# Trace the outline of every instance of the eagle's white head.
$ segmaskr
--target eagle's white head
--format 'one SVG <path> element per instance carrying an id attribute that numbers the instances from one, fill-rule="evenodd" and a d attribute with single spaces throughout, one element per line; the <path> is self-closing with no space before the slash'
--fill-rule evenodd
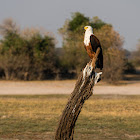
<path id="1" fill-rule="evenodd" d="M 85 45 L 88 46 L 90 42 L 90 37 L 93 33 L 93 28 L 90 26 L 86 26 L 83 28 L 87 31 L 85 31 L 84 42 Z"/>
<path id="2" fill-rule="evenodd" d="M 93 32 L 93 28 L 90 26 L 86 26 L 83 28 L 87 31 L 85 32 Z"/>

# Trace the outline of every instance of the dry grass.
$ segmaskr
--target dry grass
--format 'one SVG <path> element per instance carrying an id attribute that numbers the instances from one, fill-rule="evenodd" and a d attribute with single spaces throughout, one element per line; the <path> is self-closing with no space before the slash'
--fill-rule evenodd
<path id="1" fill-rule="evenodd" d="M 27 140 L 33 139 L 40 140 L 49 140 L 54 139 L 54 134 L 61 114 L 67 102 L 69 95 L 44 95 L 42 96 L 0 96 L 0 136 L 1 140 L 10 138 L 14 139 Z M 87 101 L 84 106 L 76 124 L 75 133 L 75 139 L 78 140 L 86 140 L 84 139 L 91 140 L 102 140 L 106 139 L 109 140 L 115 139 L 119 140 L 124 139 L 122 140 L 129 139 L 131 140 L 136 139 L 140 139 L 140 133 L 139 135 L 140 129 L 140 96 L 136 96 L 110 95 L 94 95 Z"/>

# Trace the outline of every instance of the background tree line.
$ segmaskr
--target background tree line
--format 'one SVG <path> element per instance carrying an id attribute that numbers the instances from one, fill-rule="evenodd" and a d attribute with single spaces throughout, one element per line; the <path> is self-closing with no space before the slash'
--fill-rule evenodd
<path id="1" fill-rule="evenodd" d="M 71 19 L 65 21 L 63 27 L 58 30 L 63 38 L 63 44 L 62 48 L 55 48 L 56 41 L 54 36 L 47 32 L 46 31 L 34 28 L 28 28 L 21 30 L 12 19 L 6 19 L 0 26 L 0 32 L 2 36 L 0 43 L 0 77 L 4 79 L 11 80 L 34 80 L 53 79 L 57 78 L 61 79 L 66 78 L 74 78 L 81 70 L 86 64 L 90 60 L 85 50 L 83 42 L 84 36 L 84 31 L 83 27 L 86 25 L 90 25 L 94 28 L 94 33 L 99 39 L 101 43 L 103 50 L 104 60 L 104 64 L 103 75 L 104 79 L 110 82 L 117 81 L 123 78 L 123 73 L 128 69 L 132 70 L 133 67 L 128 60 L 125 54 L 126 51 L 122 48 L 123 42 L 123 38 L 114 29 L 111 24 L 106 23 L 97 17 L 94 17 L 91 19 L 78 12 L 72 15 Z"/>
<path id="2" fill-rule="evenodd" d="M 37 79 L 38 80 L 42 79 L 46 79 L 54 77 L 54 73 L 56 65 L 55 50 L 55 45 L 54 38 L 50 36 L 46 33 L 45 32 L 43 33 L 39 30 L 34 28 L 21 30 L 20 29 L 12 19 L 8 19 L 4 21 L 2 25 L 0 25 L 0 31 L 3 36 L 0 43 L 0 63 L 1 75 L 4 79 L 9 80 L 17 79 L 20 80 L 33 80 Z"/>

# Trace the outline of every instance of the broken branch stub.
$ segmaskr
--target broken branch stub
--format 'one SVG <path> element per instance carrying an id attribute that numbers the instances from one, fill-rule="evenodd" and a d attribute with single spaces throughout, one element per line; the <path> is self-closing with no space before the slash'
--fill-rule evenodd
<path id="1" fill-rule="evenodd" d="M 92 90 L 94 85 L 95 67 L 97 59 L 98 56 L 100 52 L 100 48 L 98 48 L 96 52 L 95 56 L 86 66 L 83 71 L 79 74 L 77 82 L 76 81 L 75 87 L 67 104 L 62 114 L 57 130 L 55 136 L 55 140 L 73 140 L 74 130 L 75 124 L 78 117 L 80 113 L 82 108 L 85 101 L 86 100 L 93 94 L 93 90 Z"/>

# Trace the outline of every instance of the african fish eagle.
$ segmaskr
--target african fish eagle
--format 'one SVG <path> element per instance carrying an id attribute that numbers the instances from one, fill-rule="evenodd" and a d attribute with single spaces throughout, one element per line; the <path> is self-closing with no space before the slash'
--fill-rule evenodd
<path id="1" fill-rule="evenodd" d="M 86 26 L 83 28 L 87 31 L 85 31 L 84 42 L 84 46 L 90 58 L 93 59 L 94 56 L 95 58 L 95 54 L 98 47 L 100 48 L 100 53 L 99 53 L 96 65 L 96 68 L 100 68 L 102 71 L 103 65 L 103 57 L 101 45 L 99 39 L 93 34 L 93 30 L 91 26 Z"/>

